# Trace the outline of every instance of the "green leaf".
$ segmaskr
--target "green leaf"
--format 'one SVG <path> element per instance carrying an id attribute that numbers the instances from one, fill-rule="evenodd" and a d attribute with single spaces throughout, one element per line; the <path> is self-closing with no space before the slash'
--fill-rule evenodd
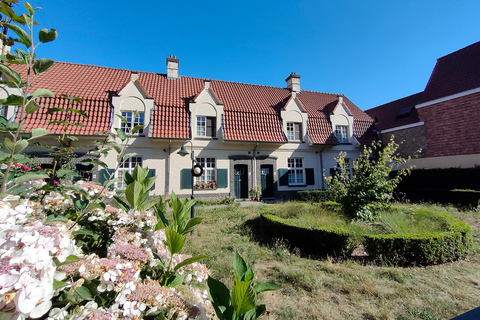
<path id="1" fill-rule="evenodd" d="M 50 214 L 52 215 L 48 215 L 45 221 L 46 223 L 51 222 L 60 222 L 67 223 L 69 221 L 66 217 L 57 215 L 58 214 Z"/>
<path id="2" fill-rule="evenodd" d="M 93 159 L 92 159 L 90 163 L 96 165 L 100 166 L 101 168 L 108 169 L 108 165 L 104 162 L 99 160 Z M 110 177 L 108 174 L 107 179 Z"/>
<path id="3" fill-rule="evenodd" d="M 174 271 L 176 271 L 180 268 L 182 267 L 196 262 L 207 258 L 210 256 L 206 255 L 198 255 L 189 258 L 183 261 L 175 266 Z"/>
<path id="4" fill-rule="evenodd" d="M 23 103 L 23 98 L 24 97 L 13 94 L 11 94 L 5 99 L 0 100 L 1 104 L 5 106 L 9 106 L 7 105 L 14 106 L 21 106 Z"/>
<path id="5" fill-rule="evenodd" d="M 129 154 L 125 154 L 122 159 L 123 162 L 130 158 L 138 155 L 138 153 L 127 153 Z"/>
<path id="6" fill-rule="evenodd" d="M 70 255 L 64 260 L 66 261 L 61 262 L 56 258 L 54 258 L 54 261 L 57 267 L 69 264 L 80 261 L 80 258 L 74 255 Z"/>
<path id="7" fill-rule="evenodd" d="M 61 178 L 67 176 L 69 176 L 76 177 L 80 175 L 76 172 L 72 170 L 62 169 L 61 169 L 57 171 L 57 176 Z"/>
<path id="8" fill-rule="evenodd" d="M 151 199 L 143 203 L 142 204 L 139 208 L 139 211 L 147 211 L 153 207 L 158 203 L 158 200 L 154 198 Z"/>
<path id="9" fill-rule="evenodd" d="M 44 89 L 37 89 L 32 95 L 32 97 L 33 99 L 41 97 L 45 97 L 54 98 L 55 96 L 50 90 Z M 37 60 L 37 62 L 39 61 L 41 60 Z"/>
<path id="10" fill-rule="evenodd" d="M 20 184 L 24 182 L 33 180 L 46 179 L 50 177 L 46 174 L 40 173 L 27 173 L 15 179 L 15 183 L 18 184 Z"/>
<path id="11" fill-rule="evenodd" d="M 82 198 L 78 198 L 74 201 L 75 209 L 78 211 L 82 211 L 87 207 L 89 202 L 88 199 L 84 200 L 80 199 Z"/>
<path id="12" fill-rule="evenodd" d="M 207 280 L 208 289 L 208 293 L 211 301 L 216 313 L 217 317 L 221 320 L 234 320 L 234 309 L 231 303 L 230 293 L 227 287 L 221 282 L 209 276 Z"/>
<path id="13" fill-rule="evenodd" d="M 53 108 L 48 108 L 46 112 L 44 113 L 47 114 L 52 114 L 57 112 L 61 112 L 65 111 L 65 110 L 61 108 L 56 108 L 57 107 Z"/>
<path id="14" fill-rule="evenodd" d="M 29 100 L 25 106 L 25 112 L 27 115 L 35 112 L 44 106 L 38 104 L 35 100 L 31 99 L 33 100 Z"/>
<path id="15" fill-rule="evenodd" d="M 143 193 L 143 187 L 139 182 L 135 181 L 134 182 L 128 185 L 125 190 L 125 196 L 131 207 L 135 209 L 140 205 L 140 200 Z"/>
<path id="16" fill-rule="evenodd" d="M 63 281 L 59 281 L 54 279 L 53 284 L 53 289 L 56 290 L 64 287 L 68 285 L 68 283 Z"/>
<path id="17" fill-rule="evenodd" d="M 144 128 L 144 126 L 142 125 L 136 125 L 132 128 L 131 133 L 134 134 L 140 130 Z"/>
<path id="18" fill-rule="evenodd" d="M 65 191 L 66 190 L 70 190 L 75 192 L 75 193 L 83 195 L 84 197 L 88 197 L 88 192 L 84 190 L 84 189 L 79 186 L 75 185 L 71 185 L 69 186 L 64 186 Z"/>
<path id="19" fill-rule="evenodd" d="M 34 15 L 34 10 L 31 5 L 27 2 L 24 2 L 24 5 L 29 13 L 31 14 L 29 15 Z"/>
<path id="20" fill-rule="evenodd" d="M 30 48 L 32 44 L 31 38 L 30 37 L 24 29 L 14 24 L 8 23 L 3 23 L 3 27 L 4 26 L 16 33 L 20 38 L 20 40 L 19 42 L 23 44 L 28 48 Z"/>
<path id="21" fill-rule="evenodd" d="M 22 83 L 20 75 L 16 72 L 11 69 L 5 65 L 0 63 L 0 73 L 3 73 L 18 86 Z"/>
<path id="22" fill-rule="evenodd" d="M 166 241 L 167 239 L 166 244 L 169 249 L 169 250 L 172 255 L 178 252 L 182 249 L 184 244 L 184 240 L 182 236 L 175 231 L 170 228 L 171 227 L 166 227 L 165 229 Z"/>
<path id="23" fill-rule="evenodd" d="M 35 139 L 43 136 L 51 134 L 49 131 L 43 128 L 34 128 L 36 129 L 32 129 L 31 134 L 31 138 L 27 140 L 30 140 Z"/>
<path id="24" fill-rule="evenodd" d="M 184 277 L 183 275 L 177 274 L 176 273 L 174 274 L 168 278 L 167 283 L 167 287 L 172 287 L 172 288 L 183 283 Z"/>
<path id="25" fill-rule="evenodd" d="M 125 118 L 118 114 L 115 115 L 125 124 L 128 125 L 128 122 Z"/>
<path id="26" fill-rule="evenodd" d="M 87 113 L 83 110 L 72 108 L 68 108 L 68 111 L 78 114 L 85 118 L 88 118 Z"/>
<path id="27" fill-rule="evenodd" d="M 265 283 L 259 283 L 253 286 L 254 289 L 257 294 L 262 293 L 260 292 L 270 291 L 281 290 L 279 289 L 283 288 L 275 284 L 267 282 L 263 282 Z"/>
<path id="28" fill-rule="evenodd" d="M 105 208 L 105 204 L 103 203 L 90 202 L 86 210 L 88 212 L 93 210 L 96 209 L 104 210 Z"/>
<path id="29" fill-rule="evenodd" d="M 32 68 L 35 74 L 36 76 L 45 72 L 49 69 L 54 65 L 54 61 L 50 59 L 45 58 L 41 58 L 41 59 L 36 60 L 33 65 Z"/>
<path id="30" fill-rule="evenodd" d="M 122 142 L 126 140 L 126 134 L 124 130 L 120 128 L 115 128 L 116 131 L 118 136 Z"/>
<path id="31" fill-rule="evenodd" d="M 51 29 L 49 30 L 45 28 L 39 31 L 39 35 L 38 35 L 40 43 L 45 43 L 53 41 L 57 38 L 58 34 L 56 30 L 57 29 Z"/>
<path id="32" fill-rule="evenodd" d="M 15 145 L 7 136 L 4 141 L 5 147 L 13 154 L 17 154 L 24 150 L 28 145 L 29 144 L 27 140 L 19 140 L 15 142 Z"/>
<path id="33" fill-rule="evenodd" d="M 90 236 L 95 240 L 97 240 L 99 237 L 99 235 L 88 229 L 84 228 L 81 229 L 76 231 L 74 231 L 73 230 L 72 235 L 86 235 Z"/>
<path id="34" fill-rule="evenodd" d="M 181 233 L 183 234 L 187 234 L 192 231 L 195 227 L 197 225 L 201 223 L 203 219 L 204 218 L 195 217 L 189 220 L 184 228 Z"/>
<path id="35" fill-rule="evenodd" d="M 85 300 L 93 300 L 92 296 L 90 292 L 87 287 L 82 286 L 75 288 L 75 291 L 79 296 Z"/>
<path id="36" fill-rule="evenodd" d="M 251 281 L 241 281 L 236 283 L 232 290 L 232 303 L 234 307 L 237 314 L 240 315 L 244 314 L 255 307 L 255 293 L 251 285 Z"/>
<path id="37" fill-rule="evenodd" d="M 238 253 L 239 252 L 235 251 L 234 256 L 233 265 L 235 277 L 235 281 L 237 282 L 242 281 L 248 281 L 252 279 L 250 278 L 251 279 L 246 279 L 245 275 L 246 275 L 249 269 L 251 269 L 250 267 L 245 261 Z M 252 277 L 253 279 L 253 274 Z"/>

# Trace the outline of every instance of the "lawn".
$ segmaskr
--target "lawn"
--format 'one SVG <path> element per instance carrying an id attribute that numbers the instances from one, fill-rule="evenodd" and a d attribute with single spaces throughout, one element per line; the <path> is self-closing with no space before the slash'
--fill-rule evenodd
<path id="1" fill-rule="evenodd" d="M 267 305 L 268 314 L 262 319 L 437 319 L 450 319 L 480 305 L 480 211 L 459 211 L 451 207 L 425 205 L 425 209 L 433 209 L 448 213 L 472 226 L 474 242 L 472 253 L 466 259 L 452 263 L 422 268 L 381 267 L 354 261 L 337 261 L 334 257 L 322 260 L 311 260 L 289 252 L 280 240 L 275 246 L 264 247 L 252 241 L 249 232 L 243 226 L 246 221 L 258 217 L 261 209 L 257 206 L 243 207 L 233 205 L 212 209 L 197 207 L 196 215 L 204 219 L 186 245 L 188 252 L 195 254 L 207 254 L 211 256 L 205 262 L 212 272 L 212 276 L 226 283 L 230 288 L 233 284 L 232 258 L 235 249 L 251 263 L 258 281 L 269 281 L 280 285 L 283 289 L 278 291 L 264 293 L 260 300 Z"/>

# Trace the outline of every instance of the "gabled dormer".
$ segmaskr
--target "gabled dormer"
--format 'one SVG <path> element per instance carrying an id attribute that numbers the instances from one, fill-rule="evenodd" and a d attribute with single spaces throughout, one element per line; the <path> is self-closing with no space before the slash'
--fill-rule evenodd
<path id="1" fill-rule="evenodd" d="M 292 94 L 285 102 L 284 106 L 281 111 L 280 114 L 282 121 L 283 132 L 284 132 L 286 137 L 289 142 L 304 142 L 307 131 L 307 125 L 308 115 L 299 99 L 296 97 L 296 93 L 292 91 Z"/>
<path id="2" fill-rule="evenodd" d="M 353 143 L 353 127 L 354 119 L 353 115 L 350 111 L 346 105 L 343 100 L 343 96 L 339 96 L 338 101 L 329 111 L 330 121 L 332 125 L 332 131 L 339 143 Z"/>
<path id="3" fill-rule="evenodd" d="M 189 108 L 191 116 L 190 121 L 191 121 L 190 126 L 192 130 L 192 138 L 203 139 L 216 139 L 221 135 L 221 131 L 224 114 L 224 105 L 218 98 L 210 86 L 211 84 L 211 80 L 205 80 L 203 90 L 197 94 L 189 105 Z"/>
<path id="4" fill-rule="evenodd" d="M 112 97 L 112 103 L 114 111 L 112 121 L 113 128 L 122 128 L 128 134 L 135 125 L 143 125 L 144 129 L 135 133 L 135 135 L 142 136 L 149 135 L 151 114 L 154 107 L 154 99 L 148 95 L 146 91 L 138 81 L 138 73 L 132 71 L 130 80 L 118 94 Z M 123 123 L 119 118 L 115 116 L 117 113 L 127 120 L 127 124 Z M 135 112 L 139 113 L 135 117 Z"/>

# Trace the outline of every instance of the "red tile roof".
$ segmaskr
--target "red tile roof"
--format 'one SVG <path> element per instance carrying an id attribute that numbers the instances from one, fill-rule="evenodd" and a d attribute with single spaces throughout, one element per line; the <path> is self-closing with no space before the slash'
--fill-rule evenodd
<path id="1" fill-rule="evenodd" d="M 417 109 L 415 109 L 415 105 L 417 105 L 422 98 L 423 91 L 416 94 L 400 99 L 376 107 L 365 111 L 369 116 L 377 120 L 376 126 L 380 130 L 384 130 L 402 126 L 418 122 L 420 121 L 418 115 Z"/>
<path id="2" fill-rule="evenodd" d="M 224 106 L 224 140 L 279 142 L 287 142 L 283 132 L 280 111 L 291 95 L 290 89 L 213 80 L 210 80 L 210 87 L 216 97 Z M 82 121 L 87 127 L 69 127 L 68 134 L 94 134 L 99 131 L 108 131 L 111 127 L 111 95 L 120 92 L 130 80 L 134 71 L 68 63 L 57 62 L 49 71 L 35 78 L 34 88 L 47 88 L 57 95 L 66 94 L 82 98 L 83 104 L 74 106 L 85 111 L 89 116 L 88 120 Z M 138 82 L 148 96 L 153 97 L 156 107 L 152 114 L 151 127 L 151 138 L 191 139 L 188 105 L 204 88 L 205 79 L 186 77 L 168 80 L 165 74 L 138 72 Z M 339 95 L 308 91 L 303 91 L 296 96 L 308 113 L 308 130 L 315 144 L 336 144 L 329 121 L 328 105 L 337 103 Z M 355 134 L 360 141 L 371 138 L 373 120 L 345 97 L 344 102 L 354 117 Z M 53 133 L 61 132 L 61 128 L 55 125 L 46 126 L 51 117 L 44 114 L 45 108 L 29 116 L 23 128 L 28 131 L 35 127 L 46 127 Z M 40 100 L 47 107 L 65 107 L 65 100 L 58 98 Z"/>
<path id="3" fill-rule="evenodd" d="M 480 41 L 471 45 L 452 53 L 438 59 L 436 65 L 426 86 L 421 102 L 426 102 L 451 95 L 480 87 Z"/>

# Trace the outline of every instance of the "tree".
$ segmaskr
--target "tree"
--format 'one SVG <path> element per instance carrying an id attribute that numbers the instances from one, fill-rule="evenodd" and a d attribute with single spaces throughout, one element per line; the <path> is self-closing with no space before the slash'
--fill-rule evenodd
<path id="1" fill-rule="evenodd" d="M 382 147 L 381 141 L 374 141 L 369 147 L 364 146 L 363 152 L 353 164 L 353 171 L 351 179 L 345 160 L 346 153 L 341 151 L 337 159 L 338 173 L 330 177 L 325 177 L 327 185 L 334 196 L 336 201 L 342 204 L 344 212 L 350 217 L 366 221 L 374 221 L 379 215 L 381 210 L 387 209 L 390 205 L 390 201 L 393 197 L 393 191 L 403 177 L 409 174 L 414 166 L 399 169 L 396 176 L 390 178 L 389 175 L 393 168 L 405 163 L 411 159 L 411 156 L 406 159 L 396 154 L 399 144 L 395 143 L 393 135 L 388 144 Z"/>

